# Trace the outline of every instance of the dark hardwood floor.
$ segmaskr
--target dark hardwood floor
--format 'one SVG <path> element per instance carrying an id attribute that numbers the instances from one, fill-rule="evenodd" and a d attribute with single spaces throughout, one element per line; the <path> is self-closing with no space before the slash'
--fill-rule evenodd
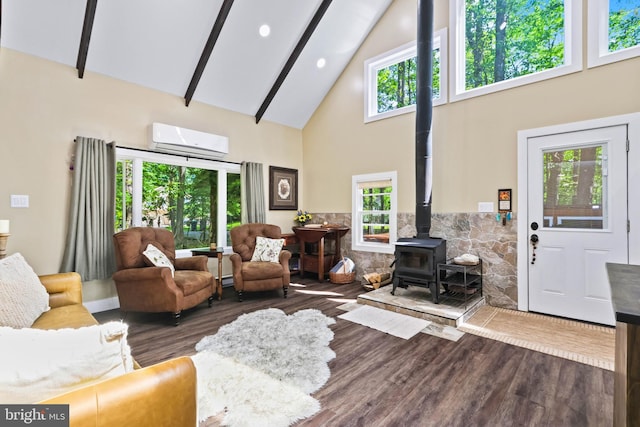
<path id="1" fill-rule="evenodd" d="M 129 326 L 129 341 L 134 356 L 141 365 L 145 366 L 177 356 L 195 354 L 194 346 L 203 336 L 214 334 L 220 326 L 230 322 L 243 313 L 271 307 L 279 308 L 289 314 L 301 309 L 316 308 L 337 321 L 332 327 L 335 335 L 331 345 L 337 356 L 330 364 L 331 376 L 327 384 L 312 396 L 320 401 L 322 408 L 318 414 L 297 424 L 301 426 L 437 426 L 611 426 L 613 410 L 613 372 L 608 371 L 468 334 L 455 342 L 420 333 L 409 340 L 404 340 L 337 318 L 343 312 L 336 307 L 364 292 L 358 284 L 335 285 L 293 276 L 293 281 L 303 283 L 305 287 L 291 287 L 287 300 L 278 293 L 246 294 L 244 301 L 238 303 L 231 288 L 225 288 L 222 299 L 208 309 L 206 303 L 184 313 L 181 324 L 174 328 L 170 314 L 121 313 L 116 310 L 95 314 L 100 322 L 122 318 Z"/>

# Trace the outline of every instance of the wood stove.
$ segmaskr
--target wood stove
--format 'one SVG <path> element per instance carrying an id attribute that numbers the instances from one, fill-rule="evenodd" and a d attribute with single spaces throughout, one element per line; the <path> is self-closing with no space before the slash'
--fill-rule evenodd
<path id="1" fill-rule="evenodd" d="M 402 238 L 397 241 L 395 248 L 395 268 L 393 272 L 393 284 L 392 295 L 394 295 L 397 287 L 407 288 L 410 285 L 426 287 L 431 291 L 432 300 L 435 304 L 439 303 L 439 290 L 437 284 L 437 265 L 446 262 L 446 240 L 437 238 Z"/>
<path id="2" fill-rule="evenodd" d="M 446 263 L 446 240 L 430 237 L 431 219 L 432 160 L 431 153 L 432 95 L 432 58 L 433 36 L 433 0 L 418 0 L 417 65 L 415 169 L 416 189 L 416 223 L 417 235 L 413 238 L 401 238 L 396 242 L 393 278 L 393 295 L 398 286 L 406 288 L 409 284 L 427 287 L 431 290 L 433 302 L 439 303 L 439 291 L 436 278 L 438 263 Z"/>

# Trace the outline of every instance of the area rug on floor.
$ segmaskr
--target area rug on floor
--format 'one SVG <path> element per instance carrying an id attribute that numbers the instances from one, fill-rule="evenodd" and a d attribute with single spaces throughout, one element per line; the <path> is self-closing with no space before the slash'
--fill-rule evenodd
<path id="1" fill-rule="evenodd" d="M 600 326 L 551 316 L 487 306 L 483 306 L 466 322 L 458 327 L 462 331 L 514 345 L 613 371 L 615 358 L 614 350 L 615 344 L 615 328 Z"/>
<path id="2" fill-rule="evenodd" d="M 444 325 L 430 321 L 426 327 L 419 332 L 456 342 L 465 334 L 463 332 L 452 326 Z M 356 301 L 352 301 L 343 304 L 335 308 L 344 311 L 352 311 L 364 306 Z"/>
<path id="3" fill-rule="evenodd" d="M 398 337 L 405 339 L 409 339 L 427 327 L 431 322 L 425 320 L 366 305 L 360 307 L 337 316 L 339 318 L 353 322 Z"/>
<path id="4" fill-rule="evenodd" d="M 336 321 L 313 309 L 302 310 L 289 315 L 278 309 L 271 308 L 242 315 L 232 323 L 222 326 L 216 334 L 202 339 L 196 346 L 198 353 L 193 358 L 198 374 L 198 401 L 199 417 L 201 421 L 224 411 L 223 425 L 234 426 L 286 426 L 312 415 L 321 409 L 319 403 L 309 395 L 323 386 L 329 378 L 330 372 L 327 363 L 336 356 L 328 346 L 334 335 L 329 326 Z"/>

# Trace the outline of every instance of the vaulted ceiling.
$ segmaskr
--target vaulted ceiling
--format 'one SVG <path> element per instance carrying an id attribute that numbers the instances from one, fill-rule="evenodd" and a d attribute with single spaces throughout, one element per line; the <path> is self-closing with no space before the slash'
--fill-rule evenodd
<path id="1" fill-rule="evenodd" d="M 257 122 L 262 119 L 298 128 L 305 125 L 370 31 L 393 0 L 72 0 L 0 0 L 0 45 L 77 68 L 79 78 L 87 70 L 180 96 L 185 104 L 196 101 L 254 116 Z M 267 25 L 271 32 L 265 38 L 258 33 L 263 25 Z"/>

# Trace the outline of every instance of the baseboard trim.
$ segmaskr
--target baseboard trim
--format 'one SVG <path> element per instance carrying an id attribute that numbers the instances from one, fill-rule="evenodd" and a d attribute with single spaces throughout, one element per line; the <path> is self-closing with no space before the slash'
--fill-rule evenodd
<path id="1" fill-rule="evenodd" d="M 100 312 L 119 308 L 119 301 L 117 296 L 115 297 L 107 298 L 99 300 L 83 302 L 83 305 L 92 313 Z"/>

